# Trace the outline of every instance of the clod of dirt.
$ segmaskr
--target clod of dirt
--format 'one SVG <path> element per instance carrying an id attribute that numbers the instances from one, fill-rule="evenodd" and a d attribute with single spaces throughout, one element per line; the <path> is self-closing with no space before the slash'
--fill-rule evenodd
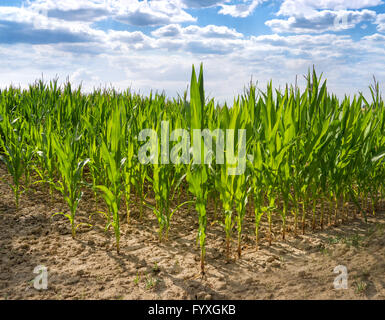
<path id="1" fill-rule="evenodd" d="M 279 258 L 275 256 L 271 256 L 269 257 L 268 257 L 266 261 L 268 262 L 266 263 L 271 263 L 275 261 L 275 260 Z"/>

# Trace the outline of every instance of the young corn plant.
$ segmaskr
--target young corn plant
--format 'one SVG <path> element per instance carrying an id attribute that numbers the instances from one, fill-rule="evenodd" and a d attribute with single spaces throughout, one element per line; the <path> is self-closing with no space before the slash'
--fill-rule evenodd
<path id="1" fill-rule="evenodd" d="M 123 132 L 122 141 L 122 148 L 124 155 L 124 157 L 121 162 L 122 167 L 122 176 L 124 188 L 124 194 L 126 209 L 126 216 L 127 224 L 130 224 L 130 218 L 131 190 L 133 170 L 134 148 L 134 144 L 132 132 L 133 127 L 130 122 L 133 121 L 133 118 L 129 119 L 127 115 L 127 110 L 122 106 L 120 114 L 121 121 L 123 125 L 122 134 Z"/>
<path id="2" fill-rule="evenodd" d="M 222 113 L 223 117 L 224 126 L 228 128 L 226 136 L 226 152 L 225 163 L 221 165 L 220 174 L 220 179 L 217 184 L 224 211 L 225 218 L 224 227 L 226 235 L 227 260 L 230 260 L 230 244 L 232 236 L 232 231 L 236 221 L 238 234 L 238 255 L 240 258 L 241 250 L 241 238 L 242 226 L 246 210 L 249 192 L 247 187 L 248 179 L 245 175 L 249 173 L 246 169 L 246 129 L 240 130 L 245 124 L 245 116 L 241 112 L 238 104 L 235 104 L 230 114 L 226 112 Z M 234 206 L 236 209 L 236 215 L 233 221 Z M 235 156 L 236 151 L 238 151 L 238 157 Z"/>
<path id="3" fill-rule="evenodd" d="M 201 269 L 201 273 L 205 274 L 206 235 L 207 220 L 206 209 L 208 190 L 208 177 L 209 173 L 205 160 L 204 148 L 203 147 L 194 151 L 194 158 L 200 162 L 200 164 L 193 164 L 194 159 L 192 159 L 188 168 L 186 178 L 189 185 L 189 191 L 196 197 L 196 210 L 198 214 L 199 225 L 198 230 L 198 236 L 201 252 L 201 257 L 200 261 Z M 204 112 L 205 102 L 203 76 L 203 66 L 201 65 L 199 77 L 199 80 L 197 81 L 195 70 L 193 65 L 190 92 L 190 102 L 191 110 L 190 127 L 192 139 L 192 143 L 197 145 L 204 146 L 203 136 L 194 136 L 194 129 L 204 129 Z"/>
<path id="4" fill-rule="evenodd" d="M 234 123 L 233 119 L 230 123 L 230 129 L 232 129 L 239 134 L 231 141 L 227 141 L 226 150 L 226 163 L 232 163 L 236 162 L 237 167 L 242 170 L 238 172 L 235 171 L 234 180 L 234 201 L 236 212 L 237 234 L 238 232 L 237 241 L 238 243 L 237 252 L 239 259 L 241 256 L 241 240 L 243 224 L 245 216 L 250 193 L 252 189 L 249 185 L 250 180 L 250 172 L 251 174 L 249 159 L 247 159 L 247 145 L 251 140 L 248 141 L 247 134 L 251 135 L 252 131 L 251 121 L 248 121 L 250 115 L 249 108 L 245 105 L 237 111 L 236 111 L 238 104 L 233 107 L 233 112 L 237 112 L 238 116 L 237 115 L 238 120 Z M 234 156 L 237 148 L 238 161 L 235 161 Z M 236 118 L 233 113 L 232 119 Z M 253 137 L 249 136 L 249 140 Z M 252 150 L 250 146 L 248 150 Z M 235 143 L 229 143 L 233 141 Z"/>
<path id="5" fill-rule="evenodd" d="M 114 231 L 116 243 L 116 248 L 118 255 L 120 252 L 120 225 L 119 210 L 121 202 L 122 192 L 122 174 L 124 163 L 123 150 L 121 141 L 122 133 L 122 129 L 125 125 L 122 121 L 119 108 L 116 107 L 113 111 L 110 119 L 107 125 L 107 142 L 102 141 L 101 150 L 101 155 L 103 163 L 103 169 L 106 173 L 106 180 L 104 185 L 96 186 L 101 192 L 109 211 L 112 216 L 112 220 L 107 224 L 106 229 L 112 226 Z"/>
<path id="6" fill-rule="evenodd" d="M 146 184 L 146 180 L 149 180 L 148 170 L 147 166 L 142 164 L 139 160 L 137 152 L 134 152 L 131 164 L 131 178 L 130 183 L 134 190 L 137 199 L 138 199 L 137 203 L 139 207 L 139 219 L 142 220 L 145 207 L 149 206 L 152 211 L 152 208 L 146 200 L 147 196 Z M 146 109 L 139 106 L 136 107 L 136 111 L 134 119 L 130 124 L 130 133 L 131 137 L 138 135 L 140 131 L 144 128 L 150 128 L 153 124 L 150 123 L 150 121 L 145 112 Z M 136 151 L 140 148 L 139 144 L 138 139 L 133 139 L 133 150 Z M 128 181 L 125 183 L 128 184 Z"/>
<path id="7" fill-rule="evenodd" d="M 159 227 L 158 233 L 160 242 L 163 239 L 168 240 L 169 232 L 171 224 L 171 220 L 176 211 L 184 205 L 192 201 L 189 201 L 179 204 L 175 209 L 171 210 L 171 199 L 172 187 L 176 184 L 175 177 L 175 173 L 173 167 L 169 165 L 161 165 L 155 164 L 153 168 L 153 187 L 155 195 L 156 205 L 153 209 L 158 221 Z"/>
<path id="8" fill-rule="evenodd" d="M 262 175 L 263 163 L 261 147 L 261 143 L 257 142 L 254 147 L 254 154 L 253 152 L 254 157 L 252 165 L 252 169 L 251 182 L 252 193 L 254 197 L 254 204 L 255 226 L 255 239 L 256 249 L 258 249 L 259 237 L 259 228 L 261 220 L 265 211 L 263 208 L 264 193 L 263 192 L 263 177 Z"/>
<path id="9" fill-rule="evenodd" d="M 242 251 L 241 246 L 241 242 L 242 230 L 244 219 L 246 214 L 246 210 L 248 202 L 248 198 L 252 188 L 248 188 L 248 179 L 245 175 L 241 175 L 237 177 L 236 182 L 236 186 L 235 199 L 237 215 L 236 219 L 237 223 L 238 239 L 238 244 L 237 253 L 240 259 Z"/>
<path id="10" fill-rule="evenodd" d="M 24 123 L 18 118 L 12 120 L 11 120 L 6 113 L 0 114 L 0 125 L 2 134 L 0 134 L 0 146 L 3 150 L 3 154 L 0 154 L 0 158 L 5 164 L 9 173 L 12 177 L 12 183 L 10 186 L 14 194 L 16 210 L 19 210 L 19 201 L 22 190 L 21 180 L 26 167 L 25 148 L 25 142 L 26 136 L 24 130 Z"/>
<path id="11" fill-rule="evenodd" d="M 221 166 L 220 175 L 220 180 L 217 184 L 217 188 L 219 192 L 222 203 L 224 214 L 224 221 L 222 225 L 225 231 L 226 239 L 226 257 L 227 261 L 230 261 L 230 248 L 232 236 L 233 229 L 235 224 L 233 218 L 233 213 L 235 186 L 235 177 L 229 174 L 228 169 L 230 168 L 226 164 Z"/>
<path id="12" fill-rule="evenodd" d="M 179 187 L 185 176 L 179 177 L 178 172 L 174 166 L 174 164 L 170 164 L 169 146 L 161 146 L 159 141 L 157 141 L 159 150 L 161 150 L 160 158 L 152 165 L 153 178 L 147 178 L 152 183 L 156 204 L 153 209 L 158 221 L 159 227 L 158 233 L 160 241 L 164 238 L 167 242 L 172 218 L 178 209 L 187 204 L 193 201 L 188 201 L 178 204 L 173 210 L 171 207 L 175 192 Z M 158 136 L 164 137 L 169 136 L 171 127 L 168 121 L 160 121 L 155 128 L 158 133 Z M 159 160 L 161 160 L 162 164 L 158 164 Z M 164 113 L 164 120 L 166 119 Z"/>
<path id="13" fill-rule="evenodd" d="M 76 130 L 74 134 L 69 133 L 64 139 L 60 139 L 58 135 L 52 135 L 52 146 L 57 158 L 57 168 L 60 175 L 60 180 L 55 183 L 52 182 L 56 190 L 58 190 L 63 196 L 69 207 L 70 212 L 68 213 L 59 212 L 54 214 L 54 216 L 59 215 L 65 216 L 70 221 L 72 238 L 76 237 L 76 231 L 83 223 L 76 224 L 75 218 L 78 206 L 83 194 L 82 187 L 83 170 L 89 161 L 89 159 L 80 160 L 82 153 L 81 144 L 82 134 L 79 135 Z"/>
<path id="14" fill-rule="evenodd" d="M 52 202 L 53 198 L 54 185 L 53 183 L 55 175 L 55 158 L 53 146 L 53 137 L 56 131 L 54 131 L 51 118 L 48 118 L 45 124 L 39 127 L 35 127 L 32 131 L 31 137 L 33 140 L 36 147 L 37 163 L 34 167 L 35 171 L 39 176 L 41 180 L 34 182 L 37 183 L 43 182 L 48 185 L 50 197 Z"/>

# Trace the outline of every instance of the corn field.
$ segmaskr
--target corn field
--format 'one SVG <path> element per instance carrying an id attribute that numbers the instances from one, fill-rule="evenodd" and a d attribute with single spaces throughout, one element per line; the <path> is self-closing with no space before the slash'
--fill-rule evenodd
<path id="1" fill-rule="evenodd" d="M 69 82 L 60 87 L 56 80 L 46 83 L 39 81 L 25 89 L 10 87 L 0 91 L 0 155 L 11 178 L 10 187 L 14 195 L 16 211 L 20 208 L 20 198 L 35 183 L 46 185 L 47 195 L 61 194 L 68 208 L 66 212 L 55 213 L 68 219 L 73 238 L 80 225 L 76 216 L 79 203 L 85 190 L 93 192 L 96 208 L 100 200 L 104 202 L 105 231 L 114 233 L 116 250 L 120 250 L 120 225 L 131 223 L 131 211 L 134 207 L 142 215 L 151 210 L 157 219 L 159 241 L 167 241 L 172 229 L 172 218 L 183 207 L 189 208 L 198 221 L 197 240 L 201 253 L 200 270 L 205 273 L 206 239 L 209 218 L 218 222 L 222 227 L 229 259 L 232 239 L 238 242 L 237 253 L 241 258 L 243 224 L 246 214 L 251 211 L 255 222 L 255 245 L 258 249 L 260 221 L 267 221 L 269 227 L 268 242 L 273 242 L 272 227 L 278 220 L 282 239 L 287 238 L 288 228 L 295 234 L 323 228 L 327 225 L 337 224 L 359 216 L 366 220 L 367 215 L 375 215 L 385 194 L 385 107 L 376 82 L 370 88 L 372 97 L 369 102 L 361 93 L 341 100 L 327 91 L 326 82 L 313 71 L 307 75 L 307 88 L 302 92 L 298 87 L 288 86 L 282 90 L 274 90 L 271 82 L 263 92 L 252 85 L 229 106 L 221 106 L 205 97 L 202 65 L 198 76 L 193 66 L 189 95 L 168 100 L 164 94 L 137 95 L 129 91 L 119 92 L 113 89 L 82 93 L 81 88 L 73 88 Z M 227 149 L 223 159 L 216 159 L 219 135 L 213 137 L 212 152 L 199 154 L 201 165 L 193 162 L 174 164 L 150 160 L 145 165 L 139 160 L 140 149 L 146 141 L 143 130 L 149 129 L 160 137 L 165 135 L 165 121 L 169 130 L 185 129 L 194 140 L 199 139 L 202 145 L 206 145 L 205 137 L 192 134 L 195 129 L 246 131 L 245 146 L 247 155 L 243 174 L 233 175 L 228 172 L 238 166 Z M 168 150 L 163 150 L 156 156 L 166 160 L 170 149 L 177 150 L 172 156 L 181 157 L 194 151 L 177 147 L 181 140 L 175 137 L 169 141 Z M 224 143 L 239 152 L 244 137 L 236 134 L 234 138 L 223 137 Z M 208 212 L 208 203 L 215 203 L 215 212 Z M 149 201 L 149 190 L 153 193 L 154 202 Z M 181 195 L 186 195 L 189 201 L 181 200 Z M 204 161 L 207 156 L 211 157 L 211 163 Z M 354 205 L 356 210 L 349 209 L 347 205 Z"/>

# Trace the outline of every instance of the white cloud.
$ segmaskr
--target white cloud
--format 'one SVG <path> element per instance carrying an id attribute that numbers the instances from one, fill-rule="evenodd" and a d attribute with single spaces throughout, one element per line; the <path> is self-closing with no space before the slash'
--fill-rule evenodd
<path id="1" fill-rule="evenodd" d="M 276 16 L 284 16 L 288 19 L 274 19 L 264 22 L 275 32 L 298 33 L 321 33 L 327 31 L 340 31 L 353 28 L 358 24 L 362 22 L 374 22 L 376 18 L 376 12 L 371 10 L 365 9 L 383 4 L 383 0 L 284 0 Z"/>
<path id="2" fill-rule="evenodd" d="M 377 42 L 378 41 L 385 41 L 385 35 L 380 34 L 376 33 L 378 34 L 375 34 L 368 36 L 363 37 L 363 40 L 373 41 Z"/>
<path id="3" fill-rule="evenodd" d="M 172 24 L 162 27 L 159 28 L 152 32 L 152 35 L 156 37 L 178 37 L 182 35 L 183 29 L 180 25 L 176 24 Z"/>
<path id="4" fill-rule="evenodd" d="M 63 20 L 72 21 L 93 22 L 109 18 L 117 20 L 124 23 L 139 26 L 144 26 L 163 25 L 171 23 L 193 22 L 197 20 L 189 14 L 183 9 L 187 6 L 180 0 L 147 0 L 143 1 L 135 0 L 68 0 L 64 1 L 48 0 L 29 0 L 26 4 L 26 8 L 32 11 L 43 13 L 49 17 Z"/>
<path id="5" fill-rule="evenodd" d="M 218 6 L 218 5 L 228 1 L 230 0 L 182 0 L 182 1 L 187 7 L 192 8 L 204 8 Z"/>
<path id="6" fill-rule="evenodd" d="M 109 30 L 106 36 L 107 38 L 106 43 L 108 43 L 109 47 L 112 48 L 118 52 L 124 50 L 141 50 L 150 49 L 154 47 L 153 39 L 147 36 L 139 31 L 130 32 L 126 31 L 119 31 Z"/>
<path id="7" fill-rule="evenodd" d="M 114 41 L 119 41 L 123 42 L 134 43 L 143 42 L 147 40 L 150 40 L 150 38 L 141 32 L 139 31 L 132 32 L 124 31 L 120 31 L 110 30 L 108 33 L 109 40 Z"/>
<path id="8" fill-rule="evenodd" d="M 56 18 L 63 20 L 74 21 L 81 21 L 85 22 L 101 20 L 105 18 L 111 14 L 111 8 L 106 0 L 68 0 L 64 1 L 44 0 L 35 0 L 33 1 L 28 1 L 26 7 L 30 10 L 43 14 L 49 17 Z"/>
<path id="9" fill-rule="evenodd" d="M 65 21 L 55 18 L 43 16 L 35 11 L 22 8 L 8 7 L 0 11 L 0 42 L 5 44 L 28 43 L 33 45 L 46 44 L 56 44 L 58 49 L 79 54 L 98 55 L 107 52 L 130 52 L 138 50 L 161 49 L 183 51 L 205 54 L 225 54 L 234 50 L 239 44 L 238 40 L 243 38 L 242 34 L 233 29 L 223 26 L 210 25 L 203 27 L 191 25 L 184 28 L 177 24 L 169 25 L 156 29 L 150 37 L 139 31 L 122 31 L 110 30 L 106 31 L 94 29 L 90 23 L 70 21 Z"/>
<path id="10" fill-rule="evenodd" d="M 200 39 L 201 38 L 216 38 L 233 39 L 242 38 L 243 36 L 242 34 L 233 29 L 231 29 L 225 26 L 208 25 L 204 27 L 201 27 L 192 25 L 184 28 L 179 25 L 175 24 L 171 24 L 164 27 L 159 28 L 152 32 L 152 35 L 156 37 L 187 37 L 191 39 L 193 37 Z"/>
<path id="11" fill-rule="evenodd" d="M 142 1 L 132 0 L 128 1 L 120 0 L 116 0 L 113 2 L 114 18 L 121 22 L 137 26 L 151 26 L 164 25 L 172 23 L 195 22 L 196 19 L 183 10 L 183 3 L 179 0 L 170 0 Z"/>
<path id="12" fill-rule="evenodd" d="M 318 10 L 325 10 L 327 9 L 335 11 L 341 10 L 356 9 L 361 9 L 376 6 L 383 4 L 383 0 L 284 0 L 277 15 L 291 16 L 307 14 L 314 14 Z"/>
<path id="13" fill-rule="evenodd" d="M 375 22 L 377 25 L 377 30 L 380 32 L 385 32 L 385 14 L 379 14 L 377 17 L 376 22 Z"/>
<path id="14" fill-rule="evenodd" d="M 80 83 L 84 81 L 87 82 L 100 82 L 101 80 L 99 76 L 97 76 L 91 71 L 84 68 L 80 68 L 70 75 L 69 80 L 74 83 Z"/>
<path id="15" fill-rule="evenodd" d="M 239 17 L 244 18 L 250 15 L 254 12 L 255 8 L 267 0 L 243 0 L 243 3 L 234 4 L 230 5 L 226 5 L 224 4 L 220 6 L 222 7 L 219 12 L 219 13 L 225 15 L 229 15 L 235 17 Z"/>
<path id="16" fill-rule="evenodd" d="M 370 75 L 375 74 L 380 81 L 385 81 L 385 71 L 382 67 L 385 63 L 385 37 L 380 34 L 367 37 L 359 41 L 353 41 L 350 36 L 333 34 L 284 36 L 275 34 L 248 38 L 244 37 L 235 39 L 187 37 L 183 35 L 184 28 L 180 28 L 182 36 L 178 38 L 160 37 L 151 37 L 139 32 L 128 32 L 110 31 L 105 35 L 106 45 L 100 47 L 96 55 L 86 51 L 89 45 L 80 43 L 75 52 L 71 52 L 72 45 L 67 48 L 64 44 L 35 46 L 17 45 L 0 47 L 0 58 L 3 62 L 3 66 L 0 85 L 7 85 L 20 82 L 25 84 L 39 78 L 43 72 L 46 79 L 54 78 L 56 74 L 63 80 L 69 75 L 74 82 L 78 84 L 83 80 L 83 88 L 90 90 L 94 87 L 112 86 L 122 89 L 129 87 L 142 93 L 147 93 L 152 89 L 160 91 L 164 89 L 169 96 L 175 96 L 177 92 L 181 94 L 187 88 L 192 64 L 204 63 L 207 92 L 213 97 L 231 102 L 233 95 L 240 93 L 251 77 L 259 81 L 259 85 L 263 88 L 268 80 L 275 79 L 275 86 L 284 86 L 286 82 L 293 83 L 296 74 L 302 75 L 314 64 L 319 72 L 323 72 L 328 79 L 331 90 L 337 94 L 352 93 L 365 90 L 370 81 Z M 204 32 L 204 28 L 195 30 L 195 33 Z"/>
<path id="17" fill-rule="evenodd" d="M 286 20 L 278 19 L 269 20 L 265 24 L 271 28 L 274 32 L 281 33 L 321 33 L 327 31 L 339 31 L 353 28 L 358 24 L 364 21 L 374 21 L 376 17 L 376 11 L 366 10 L 358 11 L 347 11 L 343 10 L 337 11 L 326 10 L 313 12 L 306 15 L 298 15 L 290 17 Z"/>
<path id="18" fill-rule="evenodd" d="M 105 32 L 93 29 L 87 24 L 79 22 L 75 23 L 60 20 L 53 18 L 49 18 L 38 12 L 23 8 L 11 7 L 0 7 L 0 26 L 1 30 L 0 37 L 0 43 L 20 43 L 41 44 L 45 43 L 80 42 L 87 42 L 100 40 Z"/>

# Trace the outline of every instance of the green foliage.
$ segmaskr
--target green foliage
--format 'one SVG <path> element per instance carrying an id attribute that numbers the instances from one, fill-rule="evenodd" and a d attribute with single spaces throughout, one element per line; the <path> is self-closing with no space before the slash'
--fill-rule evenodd
<path id="1" fill-rule="evenodd" d="M 21 193 L 21 179 L 25 171 L 28 164 L 29 156 L 26 157 L 26 147 L 25 122 L 23 122 L 18 118 L 12 119 L 12 121 L 4 111 L 1 115 L 0 124 L 2 133 L 0 136 L 0 146 L 3 150 L 3 154 L 0 154 L 0 158 L 5 164 L 9 173 L 12 175 L 12 183 L 10 186 L 14 193 L 16 209 L 19 209 L 19 201 Z"/>
<path id="2" fill-rule="evenodd" d="M 145 97 L 128 91 L 98 90 L 87 94 L 67 83 L 60 88 L 55 80 L 47 84 L 40 80 L 25 90 L 10 87 L 0 91 L 0 156 L 12 178 L 10 183 L 18 208 L 20 196 L 37 174 L 42 182 L 49 186 L 52 198 L 55 189 L 59 191 L 68 205 L 70 213 L 64 215 L 70 220 L 73 236 L 78 226 L 75 222 L 76 213 L 83 189 L 94 192 L 96 206 L 100 196 L 104 201 L 108 212 L 104 212 L 107 230 L 112 226 L 119 252 L 121 204 L 124 198 L 128 224 L 132 208 L 138 209 L 141 222 L 145 207 L 150 207 L 156 216 L 160 241 L 168 238 L 173 217 L 182 206 L 194 200 L 198 223 L 197 240 L 200 248 L 201 272 L 205 272 L 206 240 L 209 221 L 217 222 L 223 227 L 227 245 L 227 259 L 231 254 L 231 244 L 235 234 L 238 242 L 238 256 L 241 257 L 241 243 L 246 213 L 253 210 L 254 216 L 256 247 L 261 239 L 259 231 L 261 223 L 266 220 L 268 224 L 267 242 L 274 241 L 273 227 L 277 220 L 284 240 L 292 214 L 293 220 L 292 231 L 305 233 L 310 224 L 313 230 L 332 223 L 337 224 L 352 218 L 353 214 L 348 205 L 355 205 L 357 213 L 366 219 L 367 215 L 374 215 L 385 194 L 385 109 L 377 81 L 371 88 L 371 102 L 361 95 L 340 99 L 328 92 L 326 82 L 312 70 L 307 75 L 307 87 L 302 93 L 299 88 L 286 86 L 283 90 L 274 90 L 271 82 L 263 92 L 251 84 L 242 96 L 236 98 L 230 108 L 227 104 L 220 106 L 205 97 L 203 71 L 201 64 L 198 78 L 193 66 L 189 95 L 170 100 L 163 94 L 151 94 Z M 189 158 L 187 162 L 175 164 L 170 161 L 171 150 L 159 150 L 158 161 L 142 164 L 138 155 L 143 143 L 139 138 L 143 129 L 154 130 L 158 137 L 157 146 L 162 149 L 160 140 L 168 134 L 161 123 L 169 123 L 169 130 L 182 129 L 189 133 L 190 141 L 187 151 Z M 195 129 L 215 131 L 211 146 L 202 135 L 193 135 Z M 244 169 L 239 175 L 232 175 L 236 167 Z M 226 147 L 222 158 L 219 147 L 222 143 Z M 352 239 L 351 245 L 360 245 L 360 239 Z M 170 149 L 181 142 L 170 140 Z M 215 207 L 213 216 L 208 204 L 213 202 Z M 150 196 L 156 201 L 154 205 L 147 200 Z M 236 156 L 244 162 L 233 163 Z M 234 136 L 228 135 L 228 129 L 234 130 Z M 223 137 L 218 133 L 218 129 L 224 132 Z M 195 145 L 205 146 L 198 150 Z M 243 133 L 246 141 L 243 147 Z"/>
<path id="3" fill-rule="evenodd" d="M 78 135 L 77 130 L 72 134 L 68 134 L 64 139 L 60 139 L 57 135 L 52 135 L 52 144 L 54 152 L 57 158 L 57 169 L 60 175 L 60 179 L 54 185 L 55 189 L 59 191 L 63 196 L 68 205 L 70 210 L 70 214 L 60 213 L 56 213 L 63 215 L 69 219 L 71 225 L 72 237 L 75 238 L 76 230 L 81 224 L 75 225 L 75 218 L 78 205 L 82 197 L 83 193 L 81 189 L 82 183 L 83 170 L 90 159 L 80 160 L 82 147 L 81 142 L 82 135 Z"/>

